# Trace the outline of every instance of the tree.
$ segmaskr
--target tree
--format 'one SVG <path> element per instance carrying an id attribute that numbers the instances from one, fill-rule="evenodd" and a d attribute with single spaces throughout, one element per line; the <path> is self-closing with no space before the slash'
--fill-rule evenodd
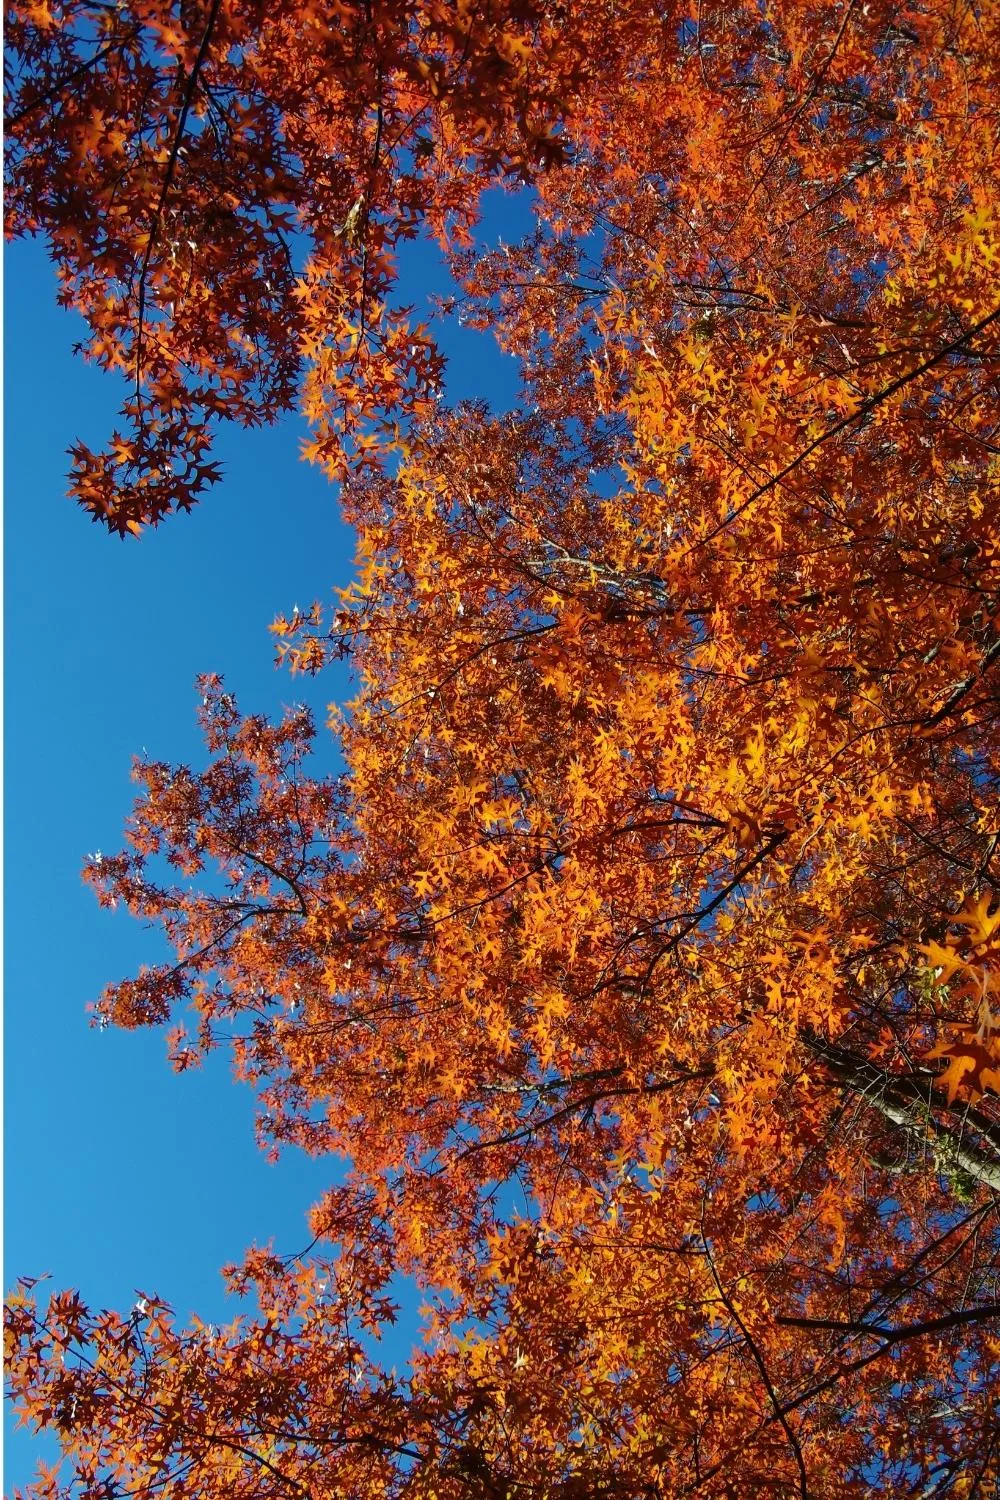
<path id="1" fill-rule="evenodd" d="M 315 1253 L 294 1265 L 258 1250 L 228 1274 L 261 1311 L 227 1330 L 179 1329 L 156 1301 L 127 1319 L 21 1290 L 10 1308 L 11 1381 L 27 1416 L 57 1430 L 86 1493 L 461 1496 L 983 1494 L 998 1477 L 1000 1042 L 991 996 L 1000 948 L 998 877 L 997 170 L 998 14 L 945 5 L 775 3 L 764 7 L 360 8 L 182 12 L 116 10 L 96 62 L 45 12 L 25 17 L 14 225 L 49 229 L 73 299 L 101 326 L 113 279 L 115 361 L 137 371 L 139 448 L 77 463 L 77 495 L 121 531 L 195 499 L 176 457 L 218 415 L 253 422 L 289 405 L 302 360 L 311 456 L 336 476 L 360 539 L 358 578 L 336 604 L 275 622 L 278 651 L 294 672 L 350 657 L 358 697 L 332 721 L 347 773 L 312 772 L 309 716 L 245 718 L 215 678 L 202 683 L 207 769 L 143 762 L 126 851 L 86 871 L 99 895 L 163 925 L 177 959 L 108 989 L 99 1017 L 128 1027 L 169 1021 L 175 1067 L 231 1040 L 237 1074 L 260 1090 L 262 1141 L 349 1156 L 350 1175 L 314 1209 Z M 521 357 L 524 399 L 506 415 L 438 400 L 439 351 L 389 311 L 390 247 L 421 223 L 448 243 L 464 315 Z M 296 280 L 293 241 L 265 332 L 287 385 L 268 395 L 248 375 L 267 237 L 290 208 L 317 248 Z M 428 1341 L 404 1379 L 378 1369 L 367 1337 L 393 1315 L 388 1283 L 400 1271 L 426 1288 Z M 504 173 L 532 182 L 538 227 L 523 244 L 485 254 L 470 243 L 479 192 Z M 100 100 L 100 139 L 77 152 L 39 146 L 47 110 L 67 139 Z M 207 252 L 223 172 L 243 229 Z M 169 214 L 199 218 L 188 262 L 170 261 Z M 149 165 L 108 188 L 116 130 Z M 156 73 L 151 26 L 175 61 Z"/>

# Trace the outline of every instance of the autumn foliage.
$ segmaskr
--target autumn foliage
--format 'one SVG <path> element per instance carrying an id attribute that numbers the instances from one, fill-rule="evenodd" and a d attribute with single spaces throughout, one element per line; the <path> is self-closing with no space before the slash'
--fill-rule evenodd
<path id="1" fill-rule="evenodd" d="M 25 1417 L 60 1434 L 67 1464 L 36 1496 L 459 1497 L 989 1495 L 1000 1480 L 1000 998 L 1000 676 L 1000 198 L 1000 8 L 948 0 L 735 4 L 391 0 L 41 2 L 13 7 L 9 228 L 48 235 L 65 299 L 88 319 L 90 357 L 127 375 L 132 393 L 107 451 L 74 450 L 72 493 L 114 532 L 135 531 L 193 503 L 218 475 L 206 452 L 218 421 L 271 422 L 298 405 L 359 537 L 358 574 L 334 602 L 275 622 L 278 654 L 294 673 L 349 659 L 357 696 L 331 723 L 345 770 L 324 776 L 304 710 L 273 724 L 243 714 L 215 677 L 201 683 L 205 768 L 142 761 L 126 850 L 86 869 L 98 896 L 163 926 L 177 957 L 106 990 L 97 1019 L 128 1027 L 168 1024 L 175 1067 L 230 1045 L 237 1075 L 259 1091 L 261 1142 L 347 1159 L 312 1215 L 313 1250 L 291 1262 L 258 1248 L 226 1274 L 259 1308 L 225 1329 L 179 1325 L 153 1297 L 122 1317 L 23 1286 L 9 1303 L 9 1378 Z M 447 405 L 439 334 L 395 295 L 398 248 L 420 231 L 440 242 L 463 317 L 520 358 L 523 397 L 512 412 Z M 399 1374 L 377 1358 L 399 1274 L 423 1288 L 426 1339 Z M 533 195 L 535 231 L 493 250 L 474 236 L 483 190 L 502 183 Z"/>

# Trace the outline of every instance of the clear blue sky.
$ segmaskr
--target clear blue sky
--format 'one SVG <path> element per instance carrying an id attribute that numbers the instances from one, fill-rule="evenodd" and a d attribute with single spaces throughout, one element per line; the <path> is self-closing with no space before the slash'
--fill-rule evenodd
<path id="1" fill-rule="evenodd" d="M 325 704 L 347 691 L 347 678 L 329 673 L 312 683 L 274 670 L 267 626 L 278 612 L 321 599 L 350 578 L 354 538 L 338 521 L 336 491 L 296 457 L 303 428 L 292 420 L 269 432 L 226 432 L 218 448 L 226 475 L 203 505 L 135 541 L 112 538 L 65 498 L 66 447 L 80 436 L 101 448 L 111 429 L 121 394 L 116 382 L 70 354 L 81 325 L 54 304 L 54 274 L 40 243 L 14 245 L 6 254 L 5 587 L 6 670 L 5 963 L 5 1286 L 20 1274 L 51 1273 L 53 1286 L 77 1286 L 90 1305 L 127 1308 L 140 1288 L 212 1320 L 224 1310 L 218 1268 L 254 1242 L 273 1241 L 282 1254 L 307 1244 L 306 1212 L 330 1180 L 333 1164 L 293 1154 L 271 1167 L 254 1147 L 252 1095 L 230 1081 L 226 1062 L 176 1076 L 165 1062 L 162 1035 L 92 1030 L 85 1009 L 105 983 L 160 955 L 159 938 L 124 914 L 102 912 L 79 878 L 86 852 L 117 850 L 133 794 L 128 771 L 134 753 L 201 764 L 193 682 L 200 671 L 221 671 L 246 710 L 275 713 L 290 702 L 309 701 L 321 723 Z M 483 336 L 450 330 L 448 396 L 477 395 L 508 405 L 515 392 L 511 366 Z M 22 1430 L 7 1436 L 4 1489 L 27 1481 L 42 1448 Z M 484 239 L 512 238 L 526 228 L 525 202 L 495 194 Z M 407 301 L 444 286 L 432 251 L 417 247 L 407 258 Z"/>

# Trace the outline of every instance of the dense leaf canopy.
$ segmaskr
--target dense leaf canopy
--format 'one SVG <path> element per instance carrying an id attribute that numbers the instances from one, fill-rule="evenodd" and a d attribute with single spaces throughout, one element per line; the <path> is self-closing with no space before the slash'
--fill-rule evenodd
<path id="1" fill-rule="evenodd" d="M 225 1329 L 179 1325 L 155 1299 L 123 1317 L 23 1286 L 9 1303 L 9 1374 L 22 1412 L 61 1435 L 67 1466 L 35 1487 L 38 1497 L 459 1497 L 987 1495 L 1000 1480 L 1000 1008 L 992 988 L 999 963 L 1000 305 L 1000 9 L 950 0 L 721 3 L 520 0 L 41 1 L 13 6 L 8 229 L 48 236 L 66 300 L 89 321 L 89 356 L 127 376 L 132 394 L 106 451 L 74 450 L 72 493 L 114 532 L 137 531 L 193 504 L 218 473 L 207 452 L 217 422 L 269 422 L 300 405 L 312 429 L 305 452 L 334 478 L 359 537 L 358 575 L 335 603 L 276 621 L 278 652 L 293 672 L 349 658 L 358 695 L 331 723 L 346 771 L 324 777 L 304 710 L 274 724 L 243 715 L 217 678 L 203 680 L 204 769 L 142 761 L 126 851 L 87 868 L 98 896 L 163 925 L 177 959 L 107 989 L 98 1018 L 128 1027 L 169 1022 L 177 1068 L 222 1045 L 261 1095 L 261 1141 L 349 1159 L 313 1215 L 314 1249 L 294 1262 L 257 1249 L 228 1275 L 260 1308 Z M 447 405 L 436 333 L 397 302 L 396 252 L 420 231 L 438 238 L 463 316 L 520 358 L 523 397 L 512 412 Z M 371 1335 L 390 1319 L 396 1274 L 424 1288 L 426 1340 L 403 1375 L 380 1368 Z M 536 229 L 520 244 L 484 251 L 474 237 L 482 192 L 500 183 L 532 194 Z"/>

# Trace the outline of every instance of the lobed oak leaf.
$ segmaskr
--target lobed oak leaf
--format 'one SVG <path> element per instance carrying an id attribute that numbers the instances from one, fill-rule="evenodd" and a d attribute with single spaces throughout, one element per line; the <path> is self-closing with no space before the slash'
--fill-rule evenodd
<path id="1" fill-rule="evenodd" d="M 960 1093 L 967 1096 L 974 1103 L 988 1090 L 1000 1095 L 1000 1037 L 991 1037 L 983 1041 L 972 1027 L 962 1027 L 955 1039 L 938 1042 L 925 1056 L 927 1060 L 948 1059 L 948 1066 L 938 1076 L 936 1081 L 945 1087 L 949 1105 L 953 1104 Z"/>
<path id="2" fill-rule="evenodd" d="M 976 899 L 970 897 L 962 909 L 952 920 L 954 924 L 966 928 L 971 942 L 975 947 L 982 947 L 992 942 L 1000 929 L 1000 903 L 991 912 L 992 894 L 985 892 Z"/>

